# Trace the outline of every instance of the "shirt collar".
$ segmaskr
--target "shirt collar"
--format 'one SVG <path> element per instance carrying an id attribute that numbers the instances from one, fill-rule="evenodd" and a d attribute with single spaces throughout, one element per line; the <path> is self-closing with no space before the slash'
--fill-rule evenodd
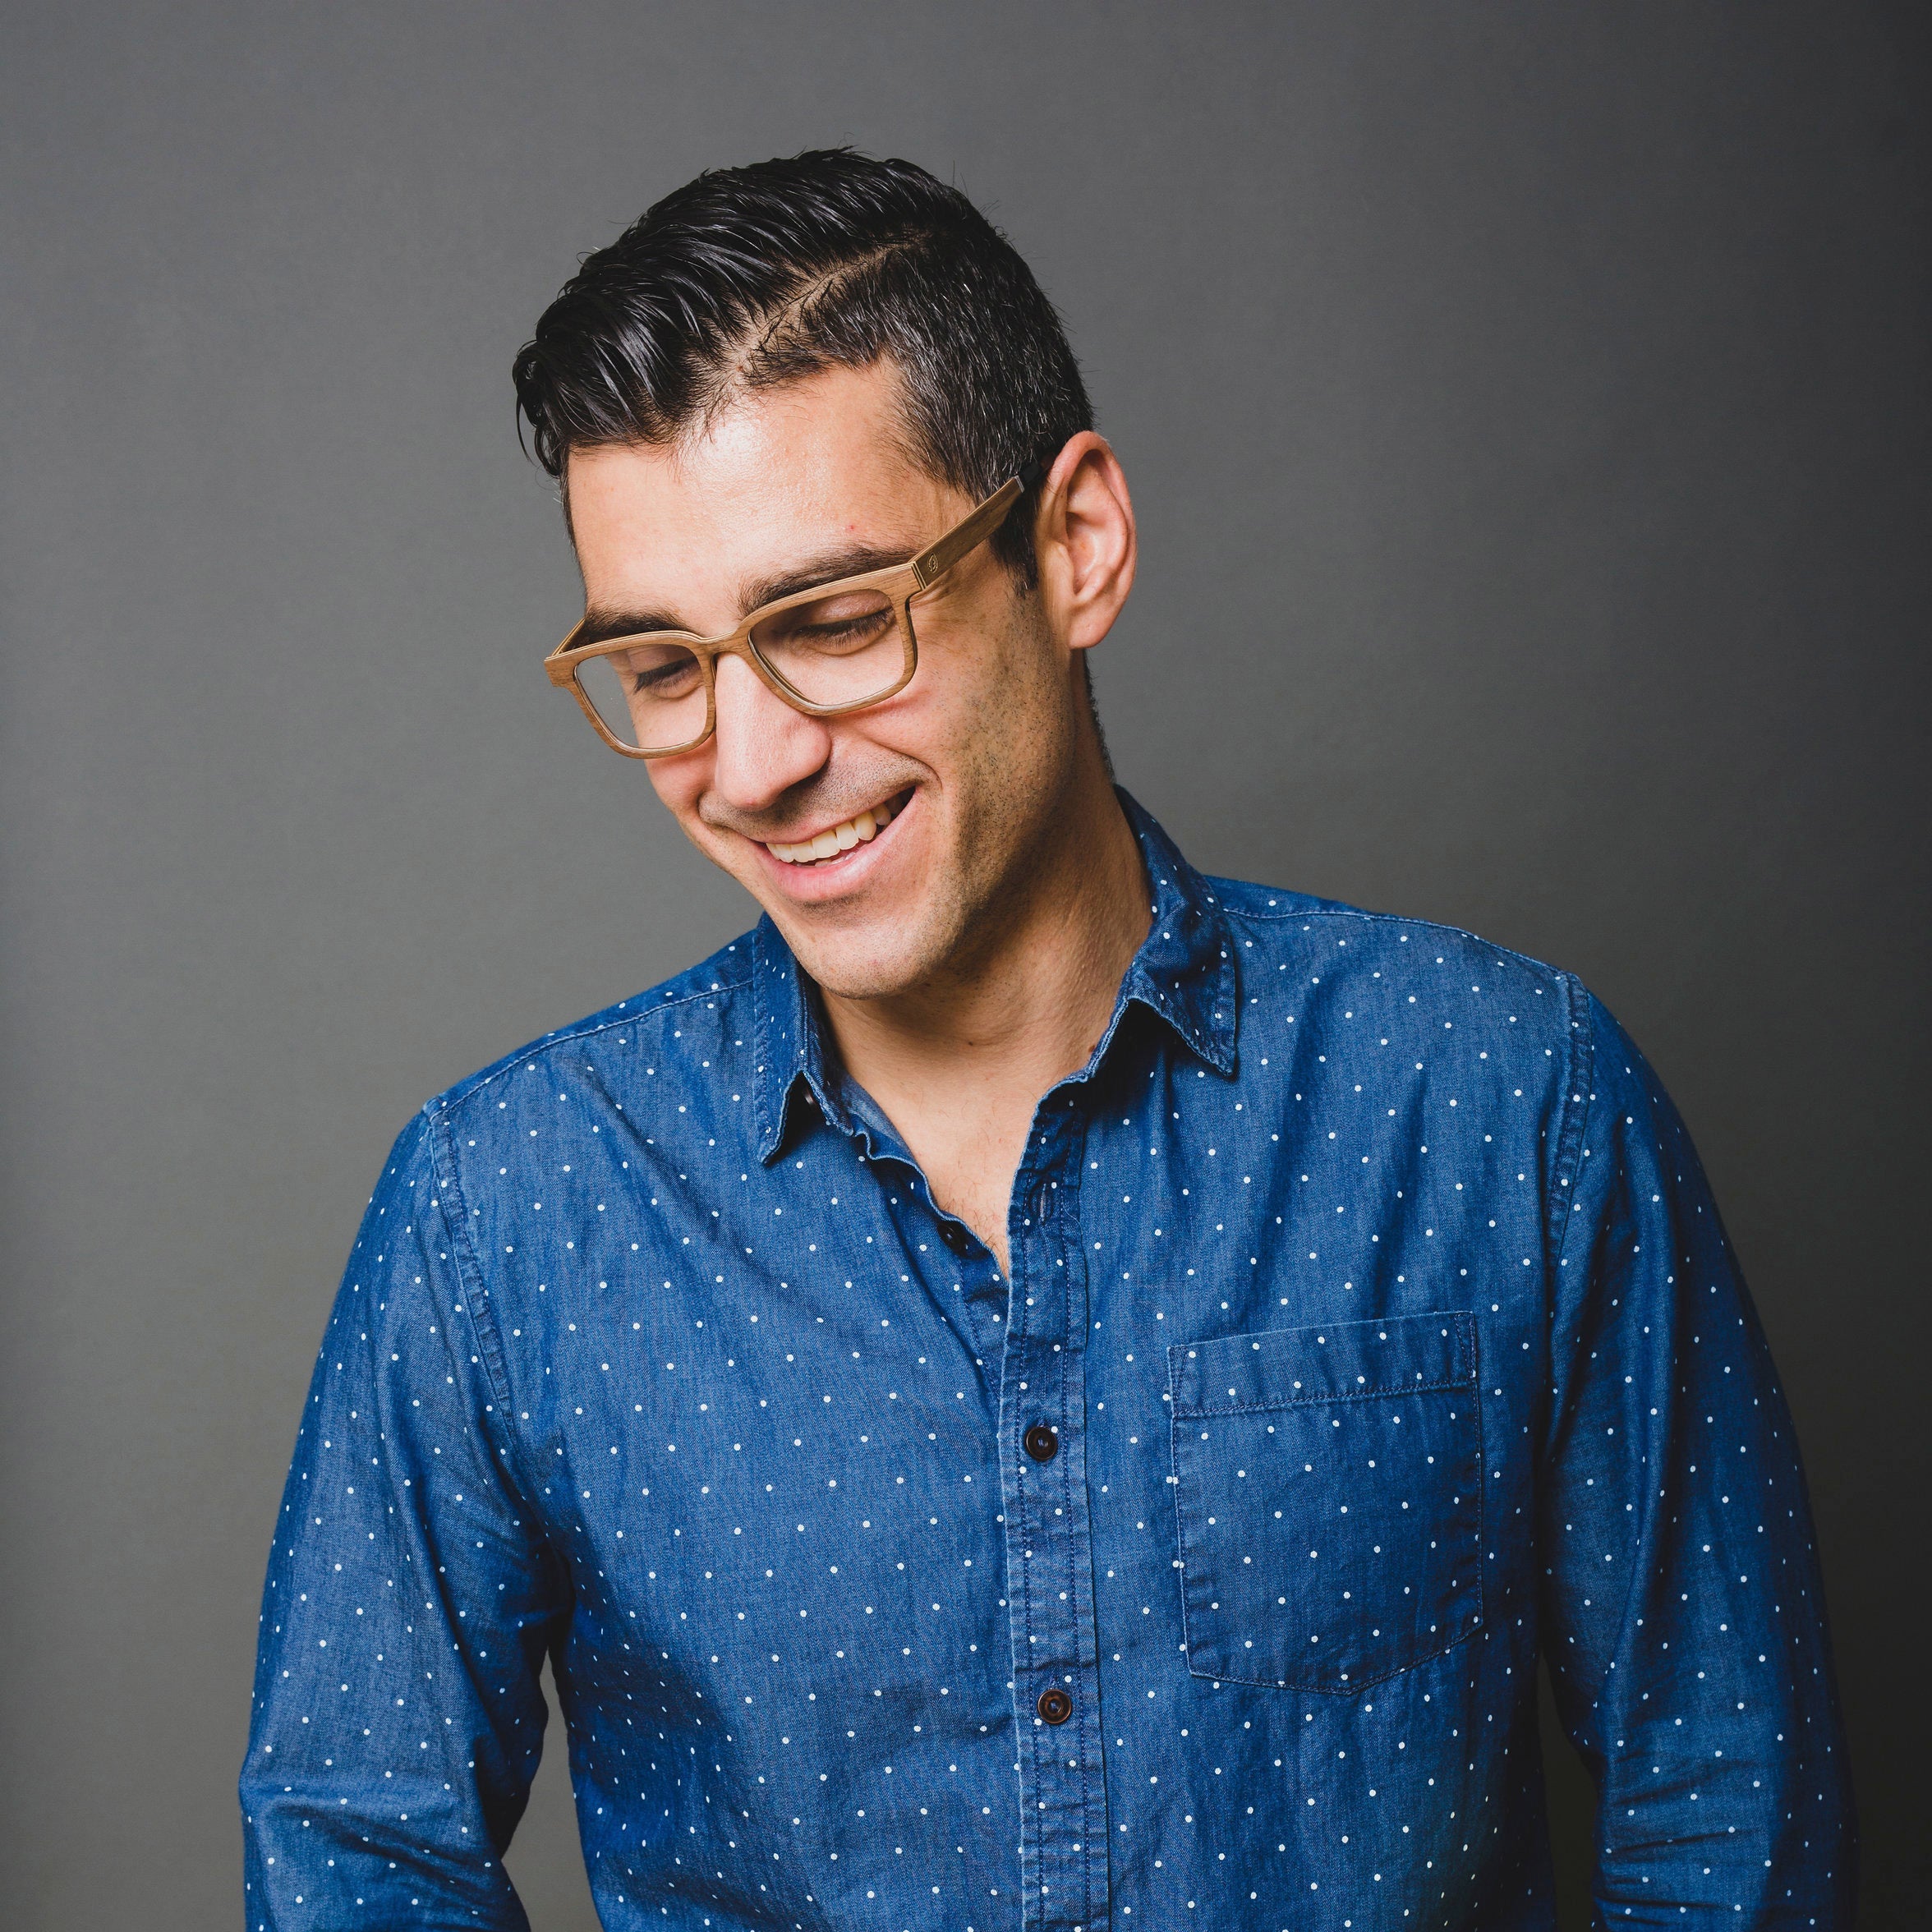
<path id="1" fill-rule="evenodd" d="M 1223 1075 L 1233 1075 L 1237 1065 L 1238 1002 L 1235 951 L 1226 922 L 1208 881 L 1189 863 L 1155 819 L 1123 789 L 1116 789 L 1140 849 L 1151 893 L 1151 927 L 1124 976 L 1115 1010 L 1082 1079 L 1094 1072 L 1106 1053 L 1129 1005 L 1138 1003 L 1160 1018 L 1188 1050 Z M 775 924 L 762 917 L 752 939 L 757 1053 L 755 1092 L 759 1159 L 768 1165 L 780 1152 L 800 1111 L 814 1108 L 841 1132 L 879 1143 L 890 1129 L 826 1057 L 823 1019 L 816 992 Z"/>

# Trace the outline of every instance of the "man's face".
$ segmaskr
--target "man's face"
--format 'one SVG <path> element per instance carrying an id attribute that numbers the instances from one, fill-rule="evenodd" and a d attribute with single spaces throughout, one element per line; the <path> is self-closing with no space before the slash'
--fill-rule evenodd
<path id="1" fill-rule="evenodd" d="M 1056 637 L 1045 600 L 1019 593 L 1009 572 L 982 545 L 913 606 L 919 645 L 918 673 L 904 689 L 880 706 L 844 717 L 816 720 L 790 709 L 736 658 L 717 660 L 715 734 L 695 750 L 650 761 L 651 781 L 694 844 L 746 887 L 772 918 L 811 976 L 833 993 L 867 999 L 915 989 L 998 944 L 1004 908 L 1023 899 L 1030 863 L 1070 785 L 1083 699 L 1071 648 Z M 921 470 L 905 455 L 896 371 L 884 362 L 862 370 L 831 370 L 737 402 L 690 442 L 573 452 L 567 470 L 572 525 L 592 619 L 642 614 L 702 636 L 727 632 L 781 580 L 804 586 L 905 559 L 962 519 L 973 501 Z M 859 838 L 831 858 L 800 864 L 775 855 L 853 826 Z"/>

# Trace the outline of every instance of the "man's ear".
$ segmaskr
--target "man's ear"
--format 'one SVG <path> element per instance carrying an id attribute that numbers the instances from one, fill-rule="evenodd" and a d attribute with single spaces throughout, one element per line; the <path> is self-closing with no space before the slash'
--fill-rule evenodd
<path id="1" fill-rule="evenodd" d="M 1137 559 L 1137 532 L 1130 496 L 1123 469 L 1107 442 L 1095 432 L 1083 431 L 1070 440 L 1060 452 L 1042 487 L 1034 531 L 1042 593 L 1054 630 L 1069 649 L 1086 650 L 1100 642 L 1110 631 L 1132 589 Z"/>

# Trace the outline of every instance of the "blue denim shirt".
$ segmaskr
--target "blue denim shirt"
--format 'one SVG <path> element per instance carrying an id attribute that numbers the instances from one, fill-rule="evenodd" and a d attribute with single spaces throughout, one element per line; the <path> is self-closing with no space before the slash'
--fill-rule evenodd
<path id="1" fill-rule="evenodd" d="M 769 922 L 678 980 L 536 1043 L 432 1102 L 400 1136 L 373 1196 L 323 1339 L 269 1559 L 245 1770 L 247 1923 L 255 1929 L 524 1925 L 500 1859 L 524 1805 L 546 1725 L 539 1666 L 553 1658 L 591 1885 L 605 1926 L 977 1932 L 1550 1926 L 1553 1918 L 1535 1709 L 1538 1652 L 1599 1789 L 1598 1899 L 1610 1924 L 1848 1926 L 1852 1817 L 1811 1530 L 1792 1428 L 1735 1260 L 1685 1129 L 1636 1049 L 1575 979 L 1457 931 L 1197 875 L 1131 800 L 1155 915 L 1091 1061 L 1042 1098 L 1010 1198 L 1011 1281 L 969 1228 L 938 1207 L 899 1135 L 830 1058 L 811 988 Z"/>

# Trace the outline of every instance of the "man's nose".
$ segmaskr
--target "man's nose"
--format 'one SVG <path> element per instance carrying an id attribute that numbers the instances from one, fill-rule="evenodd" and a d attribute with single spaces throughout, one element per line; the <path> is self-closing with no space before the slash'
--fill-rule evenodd
<path id="1" fill-rule="evenodd" d="M 829 757 L 832 738 L 824 722 L 794 710 L 766 687 L 748 665 L 735 657 L 720 658 L 715 669 L 715 787 L 727 802 L 746 812 L 770 809 L 788 790 L 817 773 Z"/>

